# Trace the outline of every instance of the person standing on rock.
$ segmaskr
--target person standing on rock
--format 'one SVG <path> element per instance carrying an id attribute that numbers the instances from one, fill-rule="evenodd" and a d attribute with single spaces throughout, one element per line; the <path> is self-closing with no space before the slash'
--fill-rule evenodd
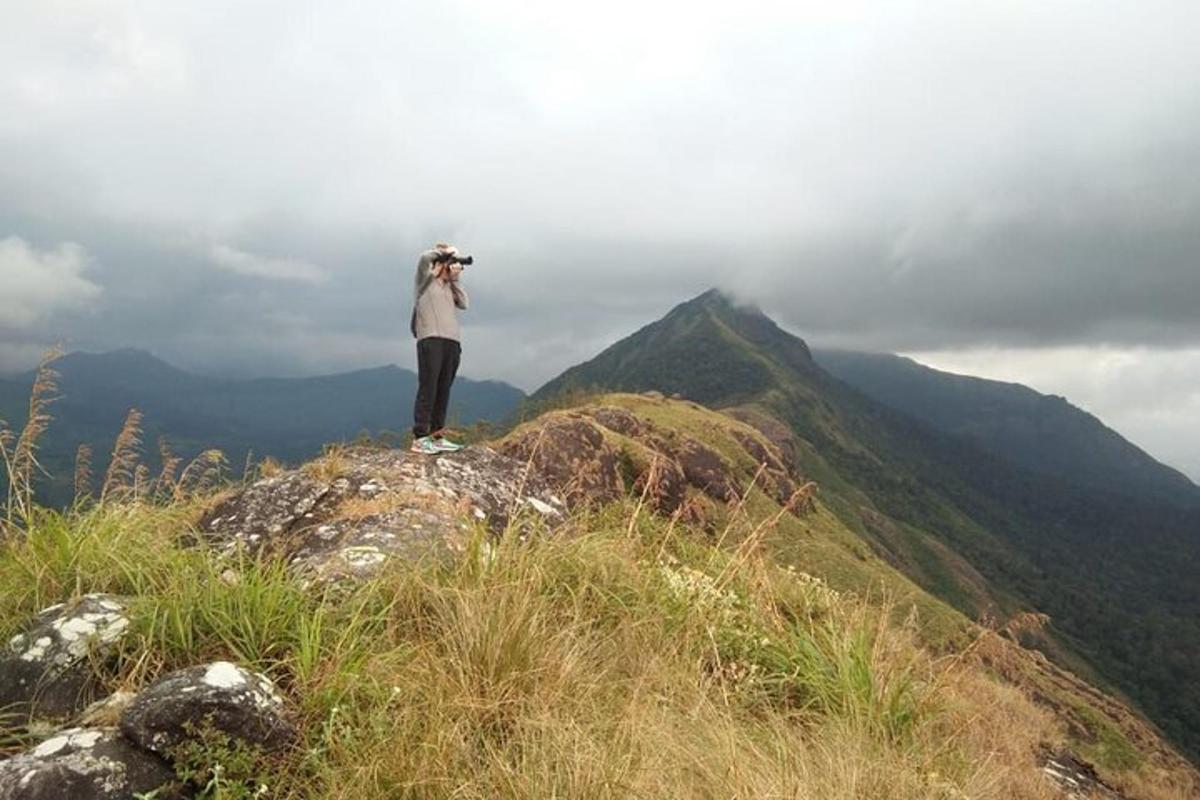
<path id="1" fill-rule="evenodd" d="M 446 438 L 444 429 L 452 385 L 460 362 L 461 340 L 457 312 L 468 308 L 468 296 L 460 281 L 463 266 L 473 263 L 472 256 L 460 256 L 456 247 L 440 240 L 433 248 L 422 253 L 419 257 L 414 286 L 414 303 L 410 328 L 417 341 L 418 387 L 415 401 L 412 451 L 426 455 L 461 450 L 463 446 Z"/>

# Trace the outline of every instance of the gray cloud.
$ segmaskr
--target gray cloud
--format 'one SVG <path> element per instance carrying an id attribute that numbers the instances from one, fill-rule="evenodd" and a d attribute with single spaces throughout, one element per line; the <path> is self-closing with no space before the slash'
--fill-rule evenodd
<path id="1" fill-rule="evenodd" d="M 84 275 L 89 260 L 87 252 L 78 243 L 62 242 L 53 250 L 39 251 L 19 237 L 11 236 L 0 240 L 0 285 L 5 286 L 5 301 L 0 310 L 0 330 L 28 329 L 56 310 L 80 307 L 97 298 L 101 289 Z"/>
<path id="2" fill-rule="evenodd" d="M 875 349 L 978 352 L 987 347 L 1102 347 L 1164 353 L 1200 342 L 1200 43 L 1200 9 L 1185 0 L 1103 5 L 1069 2 L 707 3 L 617 0 L 602 9 L 542 0 L 514 3 L 474 0 L 348 8 L 307 1 L 126 4 L 102 0 L 85 6 L 38 3 L 7 9 L 0 44 L 0 239 L 15 237 L 42 256 L 75 241 L 91 259 L 76 278 L 102 288 L 0 333 L 0 369 L 24 365 L 39 344 L 60 338 L 77 347 L 146 346 L 186 367 L 221 373 L 301 373 L 413 360 L 406 324 L 414 253 L 441 237 L 476 253 L 464 369 L 472 375 L 505 378 L 529 388 L 714 283 L 757 302 L 796 332 L 822 342 Z"/>

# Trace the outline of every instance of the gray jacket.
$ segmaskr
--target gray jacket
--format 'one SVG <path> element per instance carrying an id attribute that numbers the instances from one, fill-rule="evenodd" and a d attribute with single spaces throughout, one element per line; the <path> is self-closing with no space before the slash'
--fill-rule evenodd
<path id="1" fill-rule="evenodd" d="M 417 266 L 414 284 L 414 304 L 410 326 L 413 336 L 419 340 L 429 337 L 439 337 L 460 341 L 460 331 L 456 311 L 468 309 L 469 297 L 459 281 L 444 281 L 433 276 L 437 251 L 427 250 L 421 254 Z"/>

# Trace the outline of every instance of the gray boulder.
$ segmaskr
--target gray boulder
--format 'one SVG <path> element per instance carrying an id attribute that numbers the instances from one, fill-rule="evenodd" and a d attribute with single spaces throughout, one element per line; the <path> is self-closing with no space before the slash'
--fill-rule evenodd
<path id="1" fill-rule="evenodd" d="M 135 795 L 162 789 L 155 797 L 163 800 L 182 796 L 172 770 L 166 762 L 154 755 L 138 749 L 125 740 L 117 730 L 74 728 L 62 731 L 31 750 L 0 762 L 0 800 L 131 800 Z"/>
<path id="2" fill-rule="evenodd" d="M 296 730 L 284 715 L 284 703 L 269 678 L 224 661 L 182 669 L 167 675 L 140 692 L 120 715 L 120 729 L 131 741 L 148 750 L 163 755 L 181 743 L 195 738 L 197 732 L 206 728 L 227 735 L 230 739 L 271 751 L 280 750 L 295 738 Z"/>
<path id="3" fill-rule="evenodd" d="M 124 605 L 116 597 L 91 593 L 72 603 L 52 606 L 41 611 L 26 631 L 13 637 L 0 655 L 0 715 L 8 717 L 62 717 L 71 715 L 86 707 L 99 692 L 92 661 L 93 657 L 106 658 L 115 652 L 117 644 L 130 627 Z"/>
<path id="4" fill-rule="evenodd" d="M 286 560 L 294 571 L 308 579 L 325 582 L 371 578 L 393 559 L 411 560 L 430 555 L 451 557 L 462 549 L 474 523 L 498 533 L 518 511 L 552 524 L 563 518 L 564 505 L 523 462 L 475 445 L 459 452 L 430 456 L 394 449 L 351 448 L 326 461 L 260 480 L 222 501 L 206 513 L 198 526 L 202 538 L 221 552 L 268 553 Z"/>

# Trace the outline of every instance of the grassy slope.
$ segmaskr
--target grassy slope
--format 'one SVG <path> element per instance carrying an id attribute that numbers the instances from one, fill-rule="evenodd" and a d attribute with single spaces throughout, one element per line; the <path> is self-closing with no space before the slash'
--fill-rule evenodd
<path id="1" fill-rule="evenodd" d="M 810 359 L 806 345 L 759 314 L 735 308 L 713 292 L 689 302 L 543 387 L 532 397 L 535 404 L 572 389 L 679 392 L 706 405 L 767 413 L 785 422 L 797 437 L 804 467 L 823 484 L 827 501 L 847 526 L 869 539 L 877 550 L 923 585 L 970 615 L 1006 616 L 1030 605 L 1049 613 L 1055 623 L 1041 644 L 1060 664 L 1128 693 L 1194 755 L 1200 747 L 1200 685 L 1194 678 L 1200 651 L 1200 619 L 1192 587 L 1200 560 L 1197 513 L 1082 489 L 1059 480 L 1018 469 L 1002 459 L 879 404 L 828 375 Z M 731 376 L 722 384 L 716 371 Z"/>
<path id="2" fill-rule="evenodd" d="M 646 514 L 634 517 L 631 503 L 578 519 L 560 537 L 477 548 L 457 568 L 408 564 L 345 595 L 305 591 L 275 564 L 228 562 L 178 544 L 195 507 L 106 506 L 69 519 L 49 512 L 38 519 L 27 540 L 0 548 L 0 635 L 12 634 L 37 608 L 86 588 L 131 596 L 136 632 L 112 681 L 133 688 L 165 670 L 213 658 L 229 658 L 267 672 L 282 686 L 303 730 L 303 744 L 280 760 L 264 760 L 215 743 L 189 753 L 187 766 L 207 780 L 218 762 L 225 771 L 203 796 L 241 799 L 266 784 L 269 796 L 289 798 L 799 797 L 828 798 L 1052 798 L 1032 759 L 1037 740 L 1054 734 L 1047 718 L 1018 693 L 959 663 L 936 662 L 882 613 L 805 576 L 757 559 L 733 568 L 729 554 Z M 11 727 L 3 740 L 15 747 L 39 738 Z"/>
<path id="3" fill-rule="evenodd" d="M 958 555 L 927 534 L 872 510 L 869 499 L 838 476 L 807 443 L 800 441 L 800 460 L 810 478 L 830 478 L 830 485 L 823 484 L 815 512 L 798 518 L 786 514 L 762 544 L 766 554 L 774 564 L 794 567 L 822 579 L 838 590 L 862 598 L 886 598 L 898 621 L 911 611 L 917 613 L 917 635 L 923 645 L 936 651 L 958 650 L 979 631 L 942 595 L 936 594 L 938 580 L 944 580 L 946 594 L 965 593 L 967 603 L 1001 613 L 1004 607 L 994 601 L 994 588 Z M 1004 656 L 1008 678 L 1029 688 L 1066 721 L 1074 747 L 1107 768 L 1123 770 L 1166 764 L 1187 770 L 1178 756 L 1141 717 L 1119 701 L 1032 653 L 1023 652 Z M 722 454 L 744 481 L 754 475 L 757 465 L 733 435 L 734 431 L 766 441 L 761 431 L 739 420 L 688 401 L 671 400 L 639 394 L 619 393 L 594 396 L 566 412 L 602 405 L 623 407 L 667 433 L 692 436 Z M 876 545 L 890 536 L 905 539 L 897 549 L 907 558 L 924 548 L 934 549 L 922 562 L 899 565 Z M 746 506 L 754 519 L 774 518 L 780 507 L 765 493 L 755 490 Z M 935 587 L 913 583 L 905 566 L 923 574 Z M 853 523 L 883 527 L 888 530 L 854 530 Z M 623 437 L 611 436 L 619 448 Z M 749 416 L 763 418 L 760 408 Z M 838 513 L 835 506 L 844 506 L 847 513 Z M 736 536 L 726 544 L 737 546 Z M 1061 660 L 1072 663 L 1069 653 Z"/>
<path id="4" fill-rule="evenodd" d="M 794 566 L 828 581 L 836 589 L 864 595 L 883 593 L 899 604 L 908 607 L 915 606 L 921 615 L 928 644 L 939 647 L 961 640 L 967 629 L 967 619 L 960 613 L 927 593 L 872 552 L 862 537 L 849 529 L 835 513 L 822 502 L 813 514 L 800 517 L 785 515 L 766 543 L 776 561 Z M 766 440 L 760 432 L 746 424 L 691 403 L 660 401 L 634 394 L 614 394 L 598 397 L 594 403 L 621 406 L 663 429 L 684 433 L 711 447 L 727 459 L 744 480 L 752 478 L 758 466 L 753 457 L 742 448 L 732 434 L 735 429 L 746 435 Z M 747 503 L 749 514 L 760 519 L 777 514 L 779 507 L 766 493 L 755 489 Z"/>
<path id="5" fill-rule="evenodd" d="M 187 766 L 209 778 L 217 762 L 226 768 L 206 797 L 245 798 L 265 784 L 274 798 L 595 797 L 1051 798 L 1034 760 L 1035 747 L 1064 733 L 1020 692 L 989 677 L 969 658 L 933 654 L 963 644 L 972 633 L 965 618 L 894 571 L 820 501 L 814 514 L 782 517 L 754 549 L 743 547 L 780 508 L 756 490 L 741 511 L 721 521 L 723 538 L 639 512 L 633 500 L 579 515 L 554 537 L 486 544 L 483 538 L 460 565 L 407 564 L 348 593 L 305 590 L 274 563 L 234 562 L 180 544 L 204 502 L 190 500 L 163 507 L 112 504 L 70 515 L 41 511 L 26 535 L 0 545 L 0 640 L 16 632 L 37 609 L 84 591 L 109 591 L 132 598 L 135 634 L 109 680 L 133 689 L 164 671 L 214 658 L 228 658 L 269 673 L 283 688 L 304 732 L 302 745 L 279 761 L 245 757 L 216 744 L 190 753 Z M 757 466 L 730 433 L 759 435 L 738 421 L 689 403 L 620 395 L 602 398 L 662 427 L 695 437 L 717 449 L 746 477 Z M 1126 735 L 1109 725 L 1110 745 L 1117 779 L 1142 788 L 1138 797 L 1175 799 L 1189 796 L 1143 756 L 1131 763 Z M 14 726 L 0 732 L 0 748 L 25 747 L 39 736 Z"/>

